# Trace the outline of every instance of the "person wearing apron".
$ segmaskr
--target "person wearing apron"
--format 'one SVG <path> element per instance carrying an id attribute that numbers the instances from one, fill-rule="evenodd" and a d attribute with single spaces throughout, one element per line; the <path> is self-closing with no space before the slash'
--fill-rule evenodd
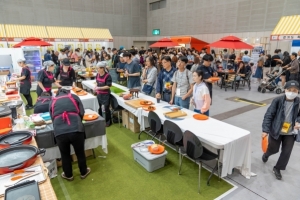
<path id="1" fill-rule="evenodd" d="M 57 93 L 56 97 L 53 97 L 50 103 L 49 110 L 50 115 L 53 123 L 53 132 L 58 147 L 61 155 L 63 173 L 62 171 L 61 177 L 69 181 L 73 181 L 74 179 L 72 167 L 71 150 L 70 145 L 72 145 L 74 149 L 76 156 L 78 160 L 78 166 L 80 174 L 80 178 L 84 179 L 90 174 L 91 170 L 87 165 L 85 154 L 85 133 L 84 126 L 82 122 L 83 117 L 85 112 L 83 105 L 80 99 L 77 95 L 71 93 L 68 87 L 62 87 Z"/>
<path id="2" fill-rule="evenodd" d="M 16 76 L 19 78 L 16 78 L 13 80 L 20 81 L 20 92 L 25 98 L 27 102 L 26 109 L 27 110 L 31 109 L 33 108 L 32 99 L 30 92 L 31 86 L 31 73 L 28 67 L 25 63 L 26 60 L 23 58 L 17 61 L 19 66 L 22 67 L 21 75 L 19 76 L 20 75 Z"/>
<path id="3" fill-rule="evenodd" d="M 111 120 L 110 103 L 110 88 L 112 85 L 112 79 L 110 75 L 105 70 L 106 66 L 106 62 L 104 61 L 100 62 L 96 65 L 96 67 L 98 72 L 96 76 L 96 81 L 97 85 L 94 89 L 94 90 L 97 94 L 97 97 L 99 105 L 99 114 L 106 119 L 106 127 L 110 126 L 111 124 Z M 104 114 L 102 110 L 102 108 L 104 105 L 105 112 L 105 116 L 103 116 Z"/>
<path id="4" fill-rule="evenodd" d="M 199 70 L 203 71 L 203 76 L 204 82 L 206 82 L 207 87 L 208 87 L 211 99 L 212 99 L 212 82 L 209 78 L 213 77 L 218 75 L 216 71 L 211 67 L 211 62 L 213 61 L 213 57 L 209 54 L 205 54 L 203 57 L 203 61 L 204 61 L 202 65 L 196 69 Z"/>
<path id="5" fill-rule="evenodd" d="M 50 94 L 50 96 L 52 96 L 52 92 L 51 91 L 52 87 L 52 83 L 54 83 L 55 82 L 53 72 L 55 68 L 55 63 L 52 61 L 47 61 L 43 64 L 45 68 L 43 70 L 39 71 L 38 76 L 38 84 L 36 92 L 38 97 L 44 92 L 46 92 Z"/>
<path id="6" fill-rule="evenodd" d="M 60 75 L 60 79 L 56 82 L 59 82 L 58 87 L 61 88 L 63 86 L 71 86 L 75 87 L 75 84 L 76 78 L 74 69 L 71 67 L 70 66 L 70 60 L 68 58 L 64 58 L 62 62 L 62 66 L 57 71 L 55 74 L 55 79 L 58 80 L 58 76 Z"/>

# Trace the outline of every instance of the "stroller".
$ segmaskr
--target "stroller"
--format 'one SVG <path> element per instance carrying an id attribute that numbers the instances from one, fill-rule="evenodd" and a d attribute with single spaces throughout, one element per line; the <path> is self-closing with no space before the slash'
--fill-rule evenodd
<path id="1" fill-rule="evenodd" d="M 281 72 L 276 75 L 272 74 L 266 74 L 266 76 L 270 79 L 266 81 L 265 80 L 260 84 L 258 88 L 258 92 L 260 92 L 264 93 L 268 90 L 270 91 L 274 91 L 274 89 L 276 94 L 281 94 L 282 92 L 282 88 L 277 85 L 275 80 L 281 76 L 285 71 L 286 70 L 282 70 Z"/>

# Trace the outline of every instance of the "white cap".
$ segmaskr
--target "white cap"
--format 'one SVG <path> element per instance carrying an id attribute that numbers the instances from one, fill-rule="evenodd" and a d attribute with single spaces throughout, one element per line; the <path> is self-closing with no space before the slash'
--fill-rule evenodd
<path id="1" fill-rule="evenodd" d="M 118 56 L 121 57 L 123 58 L 123 53 L 122 53 Z"/>
<path id="2" fill-rule="evenodd" d="M 55 65 L 55 63 L 54 62 L 50 60 L 51 61 L 45 61 L 43 64 L 44 67 L 47 67 Z"/>
<path id="3" fill-rule="evenodd" d="M 24 62 L 27 60 L 25 58 L 20 58 L 16 61 L 19 62 L 17 63 Z"/>
<path id="4" fill-rule="evenodd" d="M 107 62 L 103 61 L 99 62 L 98 62 L 96 66 L 97 67 L 106 67 L 107 66 Z"/>

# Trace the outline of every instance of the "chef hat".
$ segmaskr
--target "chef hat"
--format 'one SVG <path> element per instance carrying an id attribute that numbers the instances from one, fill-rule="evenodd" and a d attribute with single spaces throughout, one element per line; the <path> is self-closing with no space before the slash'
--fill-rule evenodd
<path id="1" fill-rule="evenodd" d="M 17 63 L 24 62 L 27 60 L 25 58 L 20 58 L 16 61 L 19 62 Z"/>
<path id="2" fill-rule="evenodd" d="M 102 68 L 100 67 L 105 68 L 107 66 L 107 62 L 103 61 L 99 62 L 98 62 L 96 66 L 97 67 Z"/>
<path id="3" fill-rule="evenodd" d="M 52 61 L 45 61 L 43 64 L 44 67 L 47 71 L 50 66 L 54 66 L 56 64 Z"/>

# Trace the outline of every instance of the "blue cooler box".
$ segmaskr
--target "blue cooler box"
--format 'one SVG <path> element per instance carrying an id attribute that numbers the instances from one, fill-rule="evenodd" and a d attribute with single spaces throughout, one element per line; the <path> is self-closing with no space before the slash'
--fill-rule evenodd
<path id="1" fill-rule="evenodd" d="M 163 167 L 164 167 L 165 163 L 166 155 L 169 153 L 165 150 L 162 154 L 151 154 L 147 149 L 147 145 L 138 145 L 143 143 L 143 140 L 142 142 L 131 145 L 133 152 L 134 160 L 144 167 L 148 172 L 152 172 Z"/>

